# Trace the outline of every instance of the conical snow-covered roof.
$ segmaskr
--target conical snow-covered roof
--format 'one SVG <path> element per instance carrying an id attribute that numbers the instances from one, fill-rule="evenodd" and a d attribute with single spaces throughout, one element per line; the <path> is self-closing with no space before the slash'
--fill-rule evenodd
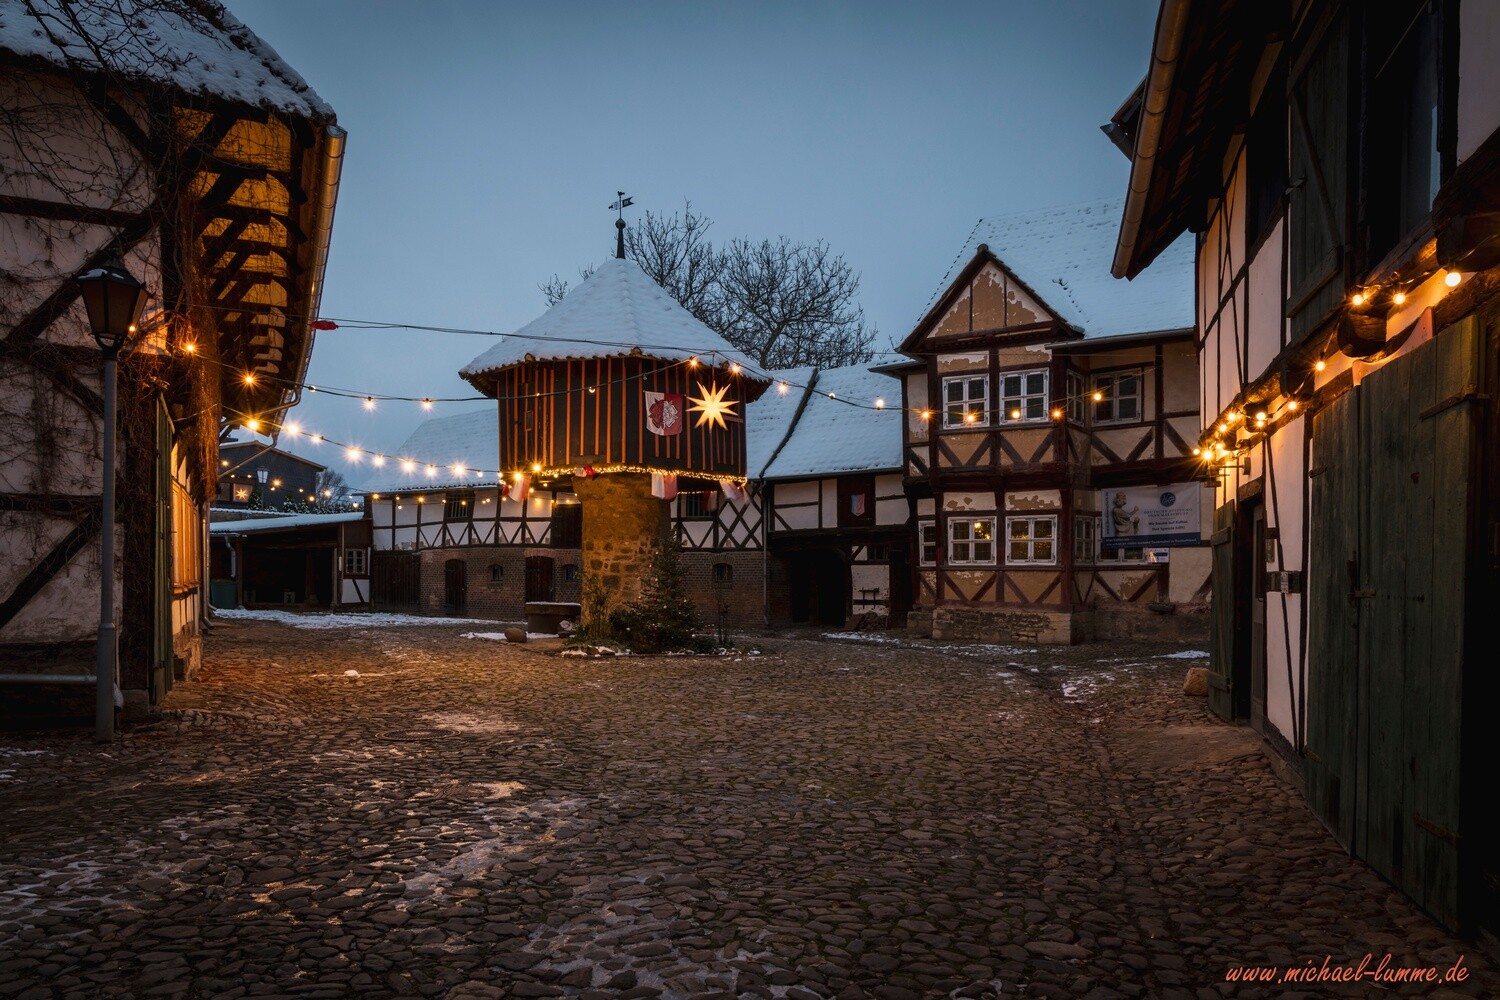
<path id="1" fill-rule="evenodd" d="M 633 261 L 612 257 L 546 312 L 481 354 L 459 372 L 467 380 L 529 360 L 535 361 L 640 356 L 676 361 L 717 355 L 718 362 L 750 363 L 738 350 L 686 310 Z"/>

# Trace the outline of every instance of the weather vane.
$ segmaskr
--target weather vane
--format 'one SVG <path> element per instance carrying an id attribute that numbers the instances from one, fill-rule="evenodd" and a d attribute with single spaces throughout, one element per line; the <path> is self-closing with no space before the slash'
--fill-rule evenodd
<path id="1" fill-rule="evenodd" d="M 617 246 L 616 257 L 623 260 L 625 256 L 624 241 L 624 233 L 626 225 L 623 220 L 623 209 L 633 205 L 633 198 L 627 197 L 623 191 L 617 191 L 617 200 L 608 207 L 618 213 L 616 225 L 617 233 Z"/>

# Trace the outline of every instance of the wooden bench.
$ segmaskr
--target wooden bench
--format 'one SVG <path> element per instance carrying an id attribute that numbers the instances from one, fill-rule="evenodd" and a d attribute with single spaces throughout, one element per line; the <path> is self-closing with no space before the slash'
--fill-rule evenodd
<path id="1" fill-rule="evenodd" d="M 577 603 L 563 602 L 528 602 L 524 604 L 527 632 L 535 634 L 558 634 L 560 625 L 564 621 L 570 621 L 577 624 L 581 614 L 581 605 Z"/>

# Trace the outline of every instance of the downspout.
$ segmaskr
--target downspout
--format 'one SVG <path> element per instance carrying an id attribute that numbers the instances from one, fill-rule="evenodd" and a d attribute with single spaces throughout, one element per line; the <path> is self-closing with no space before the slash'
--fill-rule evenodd
<path id="1" fill-rule="evenodd" d="M 1163 0 L 1157 24 L 1151 63 L 1144 90 L 1139 128 L 1137 133 L 1121 227 L 1111 271 L 1115 278 L 1126 277 L 1144 216 L 1146 199 L 1153 176 L 1163 128 L 1166 108 L 1174 80 L 1193 0 Z"/>

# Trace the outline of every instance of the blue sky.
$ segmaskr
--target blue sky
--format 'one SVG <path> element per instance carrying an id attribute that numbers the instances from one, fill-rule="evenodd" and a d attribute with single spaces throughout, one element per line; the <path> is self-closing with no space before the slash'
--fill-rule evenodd
<path id="1" fill-rule="evenodd" d="M 614 191 L 624 188 L 641 208 L 671 212 L 687 201 L 714 220 L 713 235 L 825 240 L 862 274 L 861 305 L 885 341 L 908 333 L 978 217 L 1124 195 L 1128 163 L 1098 129 L 1145 73 L 1157 4 L 1154 0 L 963 3 L 504 3 L 366 0 L 226 0 L 231 10 L 281 53 L 335 109 L 350 135 L 323 303 L 323 315 L 506 331 L 532 320 L 546 305 L 536 285 L 556 272 L 575 281 L 577 268 L 612 252 Z M 490 344 L 487 338 L 447 334 L 342 330 L 319 334 L 309 381 L 385 393 L 444 396 L 471 394 L 455 371 Z M 372 415 L 355 402 L 315 396 L 292 417 L 334 439 L 392 451 L 424 416 L 415 404 L 384 404 Z M 326 445 L 317 459 L 338 465 Z"/>

